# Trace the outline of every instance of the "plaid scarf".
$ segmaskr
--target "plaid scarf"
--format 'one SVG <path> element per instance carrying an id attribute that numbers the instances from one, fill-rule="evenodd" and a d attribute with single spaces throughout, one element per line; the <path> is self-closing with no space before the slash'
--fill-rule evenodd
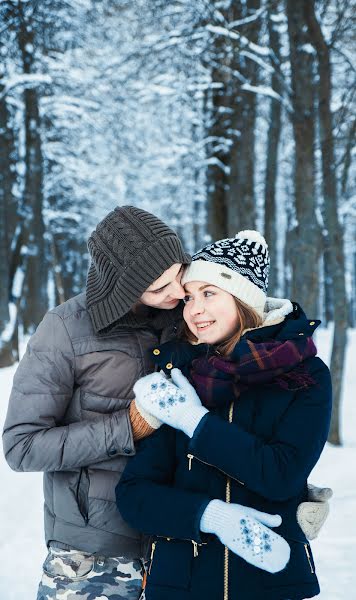
<path id="1" fill-rule="evenodd" d="M 216 354 L 210 355 L 201 348 L 204 353 L 192 361 L 189 373 L 189 378 L 196 390 L 204 406 L 209 408 L 224 406 L 231 401 L 232 396 L 238 397 L 242 391 L 254 385 L 267 384 L 273 384 L 292 391 L 305 388 L 315 383 L 304 365 L 305 359 L 316 355 L 317 350 L 311 337 L 304 337 L 300 339 L 283 341 L 273 340 L 255 343 L 247 339 L 241 340 L 236 346 L 232 354 L 227 358 Z"/>

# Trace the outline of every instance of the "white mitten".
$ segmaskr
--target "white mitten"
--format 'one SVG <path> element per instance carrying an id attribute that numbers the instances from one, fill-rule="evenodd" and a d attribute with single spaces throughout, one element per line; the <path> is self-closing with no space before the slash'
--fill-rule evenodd
<path id="1" fill-rule="evenodd" d="M 136 402 L 136 408 L 139 413 L 141 416 L 149 425 L 151 427 L 154 429 L 158 429 L 162 424 L 162 421 L 158 419 L 150 413 L 148 412 L 141 406 Z"/>
<path id="2" fill-rule="evenodd" d="M 191 438 L 196 427 L 202 418 L 208 411 L 202 404 L 193 387 L 183 375 L 179 369 L 172 369 L 171 374 L 172 380 L 167 379 L 163 373 L 153 373 L 142 378 L 136 382 L 133 389 L 134 391 L 137 405 L 161 421 L 176 429 L 180 429 Z"/>
<path id="3" fill-rule="evenodd" d="M 308 483 L 308 501 L 302 503 L 298 506 L 297 513 L 297 520 L 307 539 L 311 540 L 315 539 L 318 535 L 329 513 L 329 506 L 328 501 L 332 496 L 333 493 L 331 488 L 320 488 Z"/>
<path id="4" fill-rule="evenodd" d="M 201 531 L 215 534 L 225 546 L 251 564 L 271 573 L 275 573 L 282 570 L 288 562 L 290 557 L 290 547 L 284 538 L 272 531 L 269 527 L 278 527 L 281 523 L 281 515 L 272 515 L 238 504 L 229 504 L 219 500 L 212 500 L 206 508 L 201 518 L 200 527 Z"/>

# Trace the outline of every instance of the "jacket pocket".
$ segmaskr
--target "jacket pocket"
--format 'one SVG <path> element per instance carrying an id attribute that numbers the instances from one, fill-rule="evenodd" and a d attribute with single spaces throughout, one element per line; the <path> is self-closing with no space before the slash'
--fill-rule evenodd
<path id="1" fill-rule="evenodd" d="M 108 414 L 128 407 L 131 400 L 126 398 L 116 398 L 97 395 L 97 394 L 81 389 L 80 392 L 80 402 L 82 411 L 94 413 L 93 417 L 100 414 Z"/>
<path id="2" fill-rule="evenodd" d="M 160 538 L 152 544 L 151 560 L 148 571 L 147 586 L 160 586 L 184 590 L 188 590 L 191 584 L 192 562 L 194 559 L 193 546 L 190 541 L 170 540 Z"/>
<path id="3" fill-rule="evenodd" d="M 297 585 L 317 583 L 317 578 L 315 572 L 315 566 L 311 549 L 309 544 L 305 542 L 285 537 L 291 549 L 290 560 L 284 569 L 278 573 L 270 574 L 264 572 L 264 576 L 266 588 L 272 588 L 282 586 L 292 586 L 299 587 Z"/>
<path id="4" fill-rule="evenodd" d="M 84 553 L 76 550 L 66 550 L 58 549 L 50 546 L 48 554 L 43 564 L 43 571 L 49 578 L 60 577 L 76 581 L 87 579 L 94 569 L 94 556 L 88 553 Z"/>
<path id="5" fill-rule="evenodd" d="M 76 497 L 79 510 L 85 522 L 88 523 L 89 517 L 89 491 L 90 483 L 89 476 L 87 468 L 81 468 L 80 470 L 77 487 L 76 493 Z"/>

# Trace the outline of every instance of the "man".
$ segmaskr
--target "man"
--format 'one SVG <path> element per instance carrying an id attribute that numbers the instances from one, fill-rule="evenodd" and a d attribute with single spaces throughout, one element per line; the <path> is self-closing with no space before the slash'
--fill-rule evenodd
<path id="1" fill-rule="evenodd" d="M 175 335 L 182 314 L 178 304 L 185 294 L 180 282 L 183 267 L 191 262 L 175 232 L 153 215 L 136 207 L 117 207 L 99 223 L 87 242 L 91 258 L 86 291 L 47 313 L 30 341 L 15 376 L 3 436 L 5 457 L 15 471 L 44 471 L 45 538 L 49 551 L 44 564 L 37 600 L 83 598 L 92 600 L 101 598 L 138 600 L 141 594 L 143 567 L 142 559 L 147 556 L 147 540 L 125 523 L 116 509 L 115 488 L 128 458 L 135 454 L 134 442 L 152 433 L 161 424 L 153 417 L 136 408 L 132 389 L 135 382 L 152 369 L 148 350 Z"/>
<path id="2" fill-rule="evenodd" d="M 128 458 L 135 453 L 134 442 L 152 432 L 160 423 L 147 415 L 148 423 L 135 408 L 132 389 L 136 380 L 151 370 L 148 349 L 175 333 L 175 326 L 181 312 L 177 306 L 185 294 L 180 282 L 182 267 L 190 262 L 177 235 L 155 216 L 136 207 L 124 206 L 109 213 L 90 236 L 88 244 L 91 260 L 86 291 L 47 313 L 31 340 L 15 375 L 3 436 L 5 456 L 12 469 L 19 471 L 44 471 L 45 537 L 49 550 L 37 599 L 68 598 L 68 591 L 83 598 L 140 598 L 142 578 L 142 557 L 146 555 L 145 539 L 125 523 L 116 509 L 115 488 Z"/>

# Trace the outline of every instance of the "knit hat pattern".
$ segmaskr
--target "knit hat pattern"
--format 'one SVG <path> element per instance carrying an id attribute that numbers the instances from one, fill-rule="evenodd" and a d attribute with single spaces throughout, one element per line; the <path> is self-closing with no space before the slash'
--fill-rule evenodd
<path id="1" fill-rule="evenodd" d="M 255 309 L 258 314 L 262 317 L 267 295 L 269 264 L 269 258 L 268 247 L 265 239 L 259 232 L 252 230 L 245 230 L 236 234 L 235 238 L 226 238 L 210 244 L 206 246 L 193 255 L 192 262 L 183 275 L 182 280 L 183 285 L 192 281 L 204 281 L 221 288 L 230 293 L 249 306 Z"/>
<path id="2" fill-rule="evenodd" d="M 117 321 L 129 311 L 148 287 L 175 263 L 189 264 L 192 258 L 185 253 L 179 238 L 175 232 L 159 219 L 150 213 L 133 206 L 115 207 L 99 224 L 89 237 L 88 244 L 91 260 L 86 286 L 87 306 L 95 331 L 105 329 Z"/>

